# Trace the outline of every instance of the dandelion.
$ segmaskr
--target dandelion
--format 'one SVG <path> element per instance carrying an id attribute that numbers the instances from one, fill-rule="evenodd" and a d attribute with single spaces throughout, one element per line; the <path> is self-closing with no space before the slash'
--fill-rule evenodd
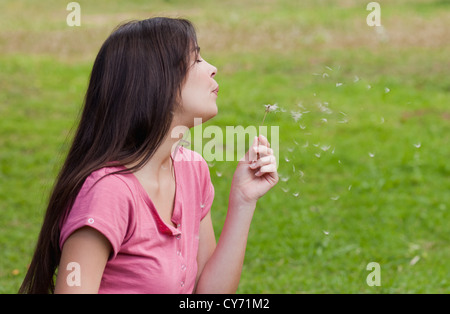
<path id="1" fill-rule="evenodd" d="M 269 105 L 264 105 L 265 107 L 265 112 L 262 123 L 261 122 L 261 126 L 264 125 L 264 122 L 267 115 L 267 113 L 272 112 L 274 112 L 279 109 L 278 105 L 276 104 L 272 105 L 268 104 Z"/>

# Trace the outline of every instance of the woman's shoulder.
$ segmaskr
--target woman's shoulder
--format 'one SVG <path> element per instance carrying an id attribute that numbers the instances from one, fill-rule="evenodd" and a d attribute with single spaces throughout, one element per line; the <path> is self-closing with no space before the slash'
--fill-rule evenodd
<path id="1" fill-rule="evenodd" d="M 94 171 L 87 177 L 83 185 L 82 189 L 86 192 L 92 191 L 103 192 L 113 192 L 122 194 L 127 195 L 132 195 L 135 187 L 132 178 L 131 179 L 132 174 L 123 171 L 127 169 L 124 167 L 115 167 L 104 167 Z"/>

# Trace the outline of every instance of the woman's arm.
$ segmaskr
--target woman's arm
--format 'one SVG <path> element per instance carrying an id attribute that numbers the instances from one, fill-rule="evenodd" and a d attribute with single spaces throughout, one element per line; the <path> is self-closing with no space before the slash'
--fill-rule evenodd
<path id="1" fill-rule="evenodd" d="M 112 248 L 110 243 L 105 236 L 96 230 L 90 227 L 83 227 L 74 232 L 65 242 L 63 248 L 55 288 L 55 293 L 80 293 L 89 294 L 98 293 L 99 288 L 104 269 Z"/>
<path id="2" fill-rule="evenodd" d="M 195 293 L 235 293 L 239 284 L 245 253 L 249 230 L 257 200 L 278 182 L 278 176 L 276 170 L 276 161 L 267 139 L 261 136 L 255 140 L 251 149 L 239 163 L 233 178 L 230 194 L 227 216 L 219 241 L 216 246 L 210 213 L 203 219 L 200 225 L 200 237 L 198 259 L 198 279 Z"/>

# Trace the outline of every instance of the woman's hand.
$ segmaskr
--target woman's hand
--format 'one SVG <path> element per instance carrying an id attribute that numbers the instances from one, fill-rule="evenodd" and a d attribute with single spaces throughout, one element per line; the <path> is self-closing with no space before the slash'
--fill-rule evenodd
<path id="1" fill-rule="evenodd" d="M 239 162 L 233 177 L 231 192 L 236 197 L 240 198 L 240 201 L 250 203 L 254 203 L 274 186 L 275 186 L 279 179 L 277 171 L 276 159 L 268 141 L 262 134 L 259 137 L 255 137 L 252 146 L 243 158 Z"/>

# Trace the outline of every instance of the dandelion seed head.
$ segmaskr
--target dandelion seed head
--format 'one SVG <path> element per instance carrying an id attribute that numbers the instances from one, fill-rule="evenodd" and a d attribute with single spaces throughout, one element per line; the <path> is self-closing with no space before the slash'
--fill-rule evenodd
<path id="1" fill-rule="evenodd" d="M 279 108 L 277 104 L 273 104 L 273 105 L 268 104 L 263 106 L 265 106 L 265 111 L 268 112 L 274 112 L 278 110 Z"/>

